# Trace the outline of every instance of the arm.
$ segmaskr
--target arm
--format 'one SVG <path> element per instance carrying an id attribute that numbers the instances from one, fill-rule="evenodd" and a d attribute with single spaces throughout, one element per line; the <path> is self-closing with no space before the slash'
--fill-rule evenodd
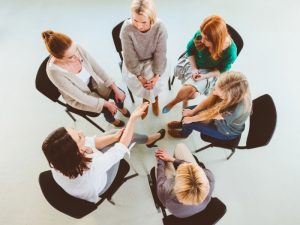
<path id="1" fill-rule="evenodd" d="M 103 136 L 99 136 L 95 138 L 95 146 L 97 149 L 101 149 L 118 141 L 119 141 L 120 138 L 124 130 L 125 129 L 121 129 L 116 132 L 116 133 Z"/>
<path id="2" fill-rule="evenodd" d="M 131 116 L 128 121 L 123 133 L 120 139 L 119 143 L 123 144 L 124 146 L 128 147 L 132 139 L 134 131 L 135 124 L 138 118 L 143 114 L 147 107 L 148 107 L 149 103 L 143 103 L 143 104 L 139 106 L 132 112 Z"/>
<path id="3" fill-rule="evenodd" d="M 159 199 L 162 203 L 164 205 L 166 204 L 167 196 L 166 197 L 166 192 L 164 188 L 164 183 L 166 182 L 167 178 L 165 174 L 165 162 L 163 160 L 159 159 L 158 158 L 157 165 L 157 173 L 156 171 L 157 179 L 156 183 L 157 189 L 157 194 Z"/>
<path id="4" fill-rule="evenodd" d="M 163 24 L 161 22 L 157 22 L 160 24 L 156 24 L 160 27 L 158 28 L 159 36 L 157 42 L 157 43 L 153 57 L 153 61 L 152 65 L 153 73 L 156 75 L 162 75 L 165 71 L 167 63 L 166 52 L 167 54 L 167 38 L 168 36 L 167 31 Z"/>
<path id="5" fill-rule="evenodd" d="M 141 75 L 142 71 L 142 67 L 140 64 L 138 56 L 135 50 L 135 47 L 131 38 L 129 35 L 128 25 L 128 21 L 125 21 L 121 29 L 120 36 L 121 41 L 122 45 L 123 51 L 124 62 L 129 72 L 137 76 Z"/>

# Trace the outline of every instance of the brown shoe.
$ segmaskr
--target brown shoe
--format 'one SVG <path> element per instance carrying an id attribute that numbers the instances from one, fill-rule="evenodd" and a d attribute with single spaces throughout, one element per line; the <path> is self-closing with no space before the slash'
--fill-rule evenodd
<path id="1" fill-rule="evenodd" d="M 173 129 L 183 128 L 182 127 L 182 122 L 180 121 L 172 121 L 167 124 L 168 128 Z"/>
<path id="2" fill-rule="evenodd" d="M 168 133 L 169 135 L 175 138 L 187 138 L 188 136 L 183 135 L 182 130 L 170 129 L 169 128 Z"/>
<path id="3" fill-rule="evenodd" d="M 143 115 L 140 117 L 143 119 L 147 116 L 148 112 L 149 105 L 145 110 Z M 143 104 L 145 102 L 150 102 L 148 100 L 144 99 L 143 100 Z"/>
<path id="4" fill-rule="evenodd" d="M 116 118 L 114 122 L 111 123 L 115 126 L 118 127 L 124 127 L 125 125 L 125 123 L 121 120 L 117 119 Z"/>
<path id="5" fill-rule="evenodd" d="M 159 114 L 159 107 L 158 100 L 158 96 L 156 96 L 155 99 L 155 103 L 152 103 L 152 110 L 154 114 L 154 115 L 158 116 Z"/>

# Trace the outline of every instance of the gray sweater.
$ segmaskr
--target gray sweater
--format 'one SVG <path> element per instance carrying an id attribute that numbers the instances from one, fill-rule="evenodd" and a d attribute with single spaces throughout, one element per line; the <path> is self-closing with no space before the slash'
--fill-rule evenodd
<path id="1" fill-rule="evenodd" d="M 163 205 L 175 216 L 179 218 L 185 218 L 193 215 L 204 210 L 210 201 L 211 197 L 214 187 L 215 180 L 212 172 L 207 169 L 203 169 L 209 181 L 210 189 L 208 195 L 202 203 L 198 205 L 185 205 L 179 202 L 177 198 L 173 192 L 173 188 L 175 183 L 175 178 L 166 179 L 165 170 L 165 162 L 162 160 L 158 160 L 157 171 L 157 193 L 158 197 Z M 176 169 L 180 164 L 186 161 L 176 159 L 174 163 Z"/>
<path id="2" fill-rule="evenodd" d="M 131 19 L 129 19 L 124 21 L 123 25 L 120 32 L 120 36 L 123 50 L 123 54 L 125 65 L 129 72 L 137 76 L 142 74 L 143 66 L 141 62 L 149 59 L 153 60 L 152 67 L 153 73 L 156 74 L 162 75 L 166 69 L 167 57 L 166 59 L 167 43 L 167 31 L 163 23 L 159 20 L 153 24 L 150 30 L 144 33 L 140 32 L 136 27 L 131 24 Z"/>

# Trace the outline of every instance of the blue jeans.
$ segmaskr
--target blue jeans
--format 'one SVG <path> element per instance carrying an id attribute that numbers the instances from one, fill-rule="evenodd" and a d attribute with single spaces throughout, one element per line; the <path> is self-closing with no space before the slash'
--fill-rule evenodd
<path id="1" fill-rule="evenodd" d="M 205 135 L 221 140 L 231 140 L 236 138 L 238 136 L 234 135 L 226 135 L 218 131 L 213 121 L 212 121 L 208 123 L 199 122 L 195 122 L 188 124 L 183 124 L 182 128 L 182 132 L 184 136 L 188 136 L 195 130 Z M 190 106 L 189 109 L 192 109 L 196 107 L 197 106 Z"/>

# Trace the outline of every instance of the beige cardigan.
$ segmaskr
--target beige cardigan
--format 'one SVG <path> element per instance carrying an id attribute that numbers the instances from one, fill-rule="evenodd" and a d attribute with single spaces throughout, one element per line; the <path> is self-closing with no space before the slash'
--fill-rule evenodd
<path id="1" fill-rule="evenodd" d="M 49 78 L 53 83 L 59 90 L 66 103 L 71 106 L 77 109 L 86 111 L 99 113 L 102 111 L 105 99 L 107 99 L 112 89 L 108 87 L 115 83 L 88 53 L 83 48 L 78 45 L 78 50 L 83 62 L 84 67 L 92 77 L 93 93 L 90 89 L 82 80 L 73 73 L 63 69 L 57 68 L 54 66 L 50 66 L 49 64 L 51 57 L 48 62 L 46 70 Z"/>

